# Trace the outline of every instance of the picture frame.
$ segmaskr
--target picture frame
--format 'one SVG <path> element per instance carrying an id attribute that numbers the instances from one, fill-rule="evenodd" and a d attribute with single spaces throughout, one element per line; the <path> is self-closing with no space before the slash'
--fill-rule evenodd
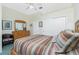
<path id="1" fill-rule="evenodd" d="M 12 30 L 12 21 L 8 20 L 2 20 L 2 29 L 5 30 Z"/>
<path id="2" fill-rule="evenodd" d="M 39 27 L 43 27 L 43 21 L 39 21 Z"/>

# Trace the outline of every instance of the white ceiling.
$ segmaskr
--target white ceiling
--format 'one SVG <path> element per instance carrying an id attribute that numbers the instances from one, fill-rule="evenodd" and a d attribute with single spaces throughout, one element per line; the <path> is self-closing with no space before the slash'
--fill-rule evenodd
<path id="1" fill-rule="evenodd" d="M 70 3 L 32 3 L 35 8 L 34 9 L 32 8 L 33 9 L 28 8 L 29 4 L 30 3 L 5 3 L 2 5 L 12 9 L 16 10 L 25 14 L 28 15 L 34 14 L 40 12 L 41 13 L 45 13 L 58 10 L 65 8 L 73 7 L 72 6 L 72 4 Z M 44 7 L 41 9 L 39 9 L 39 7 Z"/>

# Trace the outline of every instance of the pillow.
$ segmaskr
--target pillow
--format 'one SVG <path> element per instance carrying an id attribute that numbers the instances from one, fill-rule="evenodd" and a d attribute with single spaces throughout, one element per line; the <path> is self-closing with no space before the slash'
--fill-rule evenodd
<path id="1" fill-rule="evenodd" d="M 65 54 L 75 49 L 79 41 L 79 37 L 73 36 L 66 42 L 66 43 L 64 47 L 63 46 L 62 50 L 56 51 L 57 54 Z"/>
<path id="2" fill-rule="evenodd" d="M 66 31 L 64 32 L 74 33 L 74 31 L 72 30 L 68 29 L 63 31 Z"/>
<path id="3" fill-rule="evenodd" d="M 79 33 L 74 33 L 75 36 L 79 37 Z M 79 48 L 79 43 L 78 43 L 76 48 Z"/>
<path id="4" fill-rule="evenodd" d="M 72 37 L 74 35 L 66 31 L 61 31 L 63 32 L 60 32 L 56 39 L 56 43 L 58 44 L 60 48 L 63 48 L 65 45 L 68 39 Z"/>
<path id="5" fill-rule="evenodd" d="M 79 33 L 74 33 L 74 36 L 79 37 Z"/>
<path id="6" fill-rule="evenodd" d="M 78 37 L 72 36 L 66 43 L 63 49 L 64 52 L 68 52 L 74 50 L 72 49 L 76 49 L 74 48 L 77 46 L 79 39 Z"/>

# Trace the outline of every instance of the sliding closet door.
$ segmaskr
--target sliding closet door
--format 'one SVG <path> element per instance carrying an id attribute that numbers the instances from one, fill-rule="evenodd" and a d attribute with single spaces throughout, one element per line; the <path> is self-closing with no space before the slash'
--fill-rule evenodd
<path id="1" fill-rule="evenodd" d="M 43 34 L 51 35 L 55 36 L 53 35 L 56 35 L 63 30 L 65 30 L 66 26 L 66 21 L 65 17 L 61 17 L 57 18 L 53 18 L 47 19 L 42 22 L 44 22 L 44 26 L 43 30 L 44 30 Z"/>

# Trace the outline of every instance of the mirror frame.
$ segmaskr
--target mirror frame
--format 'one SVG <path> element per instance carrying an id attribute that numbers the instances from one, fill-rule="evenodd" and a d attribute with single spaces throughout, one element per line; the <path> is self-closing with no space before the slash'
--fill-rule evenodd
<path id="1" fill-rule="evenodd" d="M 15 20 L 14 25 L 14 30 L 17 31 L 16 28 L 16 23 L 25 23 L 26 25 L 26 21 L 22 20 Z"/>

